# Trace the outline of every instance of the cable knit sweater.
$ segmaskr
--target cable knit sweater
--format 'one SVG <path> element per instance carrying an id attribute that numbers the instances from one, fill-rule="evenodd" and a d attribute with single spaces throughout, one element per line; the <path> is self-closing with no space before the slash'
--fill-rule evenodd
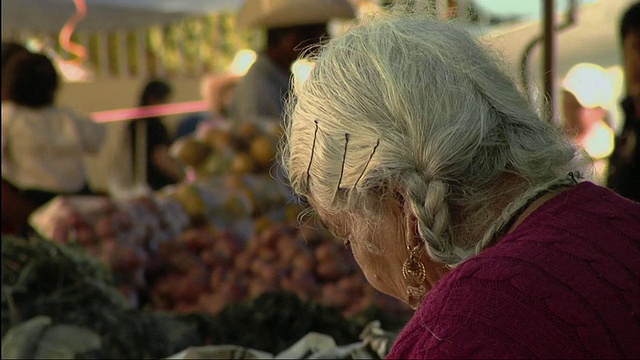
<path id="1" fill-rule="evenodd" d="M 495 246 L 468 260 L 447 274 L 432 290 L 407 326 L 401 332 L 388 357 L 392 359 L 463 358 L 640 358 L 640 204 L 623 198 L 605 188 L 589 183 L 582 183 L 550 200 L 537 209 L 516 229 Z"/>

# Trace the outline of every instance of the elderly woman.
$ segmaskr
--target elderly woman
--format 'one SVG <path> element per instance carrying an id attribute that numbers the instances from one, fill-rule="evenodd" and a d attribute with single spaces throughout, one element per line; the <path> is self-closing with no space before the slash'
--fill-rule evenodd
<path id="1" fill-rule="evenodd" d="M 508 76 L 501 71 L 499 62 L 464 31 L 450 24 L 407 15 L 380 18 L 356 27 L 328 43 L 319 54 L 311 78 L 296 91 L 289 105 L 285 140 L 281 150 L 282 164 L 294 191 L 307 200 L 319 218 L 350 246 L 368 281 L 380 291 L 390 294 L 416 309 L 414 317 L 401 332 L 388 357 L 393 358 L 483 358 L 504 357 L 527 358 L 640 358 L 640 205 L 592 183 L 581 181 L 577 171 L 585 164 L 575 147 L 549 122 L 541 120 Z"/>

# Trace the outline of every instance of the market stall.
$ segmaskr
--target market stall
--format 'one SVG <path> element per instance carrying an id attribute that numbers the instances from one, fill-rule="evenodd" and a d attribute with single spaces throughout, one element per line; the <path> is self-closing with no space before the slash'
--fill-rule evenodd
<path id="1" fill-rule="evenodd" d="M 172 152 L 188 166 L 192 174 L 189 181 L 147 195 L 119 198 L 104 196 L 78 197 L 58 197 L 32 215 L 31 223 L 38 233 L 30 238 L 3 238 L 3 299 L 3 334 L 8 344 L 20 344 L 26 341 L 43 341 L 63 335 L 46 335 L 44 328 L 57 334 L 58 325 L 70 326 L 101 344 L 91 348 L 79 347 L 78 354 L 84 351 L 100 358 L 165 357 L 189 347 L 211 345 L 236 345 L 275 354 L 285 350 L 310 332 L 317 332 L 333 338 L 337 346 L 363 342 L 358 336 L 372 321 L 382 321 L 383 329 L 397 331 L 410 315 L 410 310 L 398 301 L 376 291 L 367 283 L 349 251 L 311 218 L 301 227 L 298 218 L 301 208 L 284 184 L 271 175 L 276 172 L 273 161 L 278 131 L 247 122 L 228 129 L 203 125 L 197 133 L 174 145 Z M 20 342 L 10 327 L 31 325 Z"/>
<path id="2" fill-rule="evenodd" d="M 259 296 L 234 303 L 215 314 L 202 311 L 183 313 L 133 306 L 118 288 L 118 281 L 103 263 L 87 255 L 85 251 L 75 246 L 63 246 L 55 242 L 37 237 L 25 238 L 5 237 L 2 245 L 3 263 L 3 294 L 2 298 L 3 358 L 83 358 L 87 359 L 144 358 L 165 358 L 188 349 L 191 354 L 181 358 L 192 358 L 207 351 L 210 356 L 225 357 L 220 351 L 228 351 L 230 346 L 240 353 L 249 349 L 265 354 L 278 354 L 290 348 L 309 333 L 325 334 L 320 343 L 313 342 L 315 349 L 330 350 L 351 345 L 343 354 L 356 350 L 372 358 L 380 358 L 373 349 L 387 350 L 395 334 L 381 330 L 380 323 L 387 328 L 398 322 L 381 311 L 372 309 L 355 317 L 347 318 L 336 309 L 315 301 L 302 300 L 294 294 L 282 291 L 265 293 Z"/>
<path id="3" fill-rule="evenodd" d="M 72 358 L 183 358 L 223 351 L 240 351 L 257 358 L 279 356 L 300 357 L 324 351 L 330 357 L 384 357 L 395 335 L 411 315 L 411 309 L 399 301 L 381 293 L 368 284 L 349 250 L 311 216 L 304 216 L 304 208 L 290 191 L 274 160 L 281 131 L 278 121 L 236 119 L 232 121 L 204 121 L 193 135 L 178 139 L 170 149 L 171 155 L 182 162 L 188 173 L 182 182 L 158 190 L 123 188 L 102 196 L 59 196 L 35 211 L 30 218 L 33 235 L 3 238 L 3 356 L 22 358 L 60 357 Z M 127 116 L 112 116 L 111 121 L 128 120 Z"/>

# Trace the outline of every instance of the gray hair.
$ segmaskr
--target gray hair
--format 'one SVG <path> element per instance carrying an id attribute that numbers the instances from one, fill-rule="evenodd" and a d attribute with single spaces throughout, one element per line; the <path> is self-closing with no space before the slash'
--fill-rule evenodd
<path id="1" fill-rule="evenodd" d="M 312 197 L 315 209 L 331 217 L 368 219 L 366 225 L 356 223 L 349 229 L 354 239 L 364 238 L 360 232 L 376 223 L 374 214 L 380 215 L 380 197 L 402 195 L 402 200 L 416 217 L 418 233 L 425 242 L 427 253 L 436 262 L 454 265 L 487 247 L 519 209 L 536 195 L 556 185 L 567 183 L 567 173 L 577 168 L 579 155 L 575 146 L 565 139 L 551 122 L 541 120 L 510 77 L 503 72 L 499 60 L 457 24 L 406 14 L 402 16 L 381 14 L 324 45 L 315 60 L 316 66 L 307 82 L 295 90 L 288 106 L 285 137 L 280 150 L 282 165 L 295 193 Z M 514 199 L 502 212 L 493 213 L 494 202 L 509 191 Z M 505 174 L 512 174 L 519 179 L 518 186 L 500 182 Z M 465 228 L 475 227 L 476 239 L 460 236 Z"/>

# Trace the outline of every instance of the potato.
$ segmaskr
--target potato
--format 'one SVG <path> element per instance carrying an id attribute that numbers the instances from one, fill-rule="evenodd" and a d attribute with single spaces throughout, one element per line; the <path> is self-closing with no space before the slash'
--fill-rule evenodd
<path id="1" fill-rule="evenodd" d="M 214 240 L 213 249 L 219 256 L 227 261 L 232 261 L 235 256 L 242 250 L 242 244 L 240 240 L 236 238 L 229 235 L 223 235 Z"/>
<path id="2" fill-rule="evenodd" d="M 344 276 L 346 272 L 344 267 L 339 262 L 334 259 L 329 259 L 317 265 L 316 269 L 316 273 L 321 280 L 328 281 L 332 281 L 337 280 Z"/>
<path id="3" fill-rule="evenodd" d="M 155 283 L 153 287 L 153 293 L 155 298 L 164 299 L 169 299 L 173 300 L 176 286 L 182 278 L 182 276 L 178 274 L 174 273 L 170 273 L 158 279 Z"/>
<path id="4" fill-rule="evenodd" d="M 334 244 L 325 241 L 325 242 L 318 245 L 315 250 L 314 253 L 315 258 L 318 263 L 322 263 L 325 261 L 329 261 L 336 258 L 336 252 Z"/>
<path id="5" fill-rule="evenodd" d="M 211 249 L 205 249 L 201 251 L 199 255 L 202 262 L 206 265 L 211 268 L 214 268 L 221 265 L 224 265 L 224 260 L 216 254 L 215 250 Z"/>
<path id="6" fill-rule="evenodd" d="M 225 282 L 220 287 L 219 291 L 229 295 L 230 301 L 240 301 L 245 299 L 248 294 L 247 281 L 240 279 L 232 280 L 234 279 L 229 279 Z"/>
<path id="7" fill-rule="evenodd" d="M 301 289 L 311 296 L 315 298 L 321 293 L 321 286 L 317 279 L 310 273 L 304 274 L 306 275 L 295 277 L 296 281 L 300 284 Z"/>
<path id="8" fill-rule="evenodd" d="M 142 247 L 133 245 L 134 246 L 129 246 L 125 249 L 123 249 L 122 257 L 127 269 L 137 269 L 142 268 L 146 265 L 149 255 L 147 251 Z"/>
<path id="9" fill-rule="evenodd" d="M 156 252 L 156 257 L 160 258 L 166 261 L 176 253 L 181 252 L 188 252 L 188 250 L 185 243 L 181 241 L 177 240 L 172 240 L 164 243 L 160 243 Z"/>
<path id="10" fill-rule="evenodd" d="M 316 263 L 312 255 L 307 251 L 303 250 L 298 253 L 298 256 L 293 259 L 293 268 L 298 269 L 302 271 L 311 272 L 314 270 Z"/>
<path id="11" fill-rule="evenodd" d="M 276 226 L 272 226 L 262 231 L 259 235 L 258 241 L 261 248 L 275 248 L 279 239 L 282 235 L 282 232 L 280 228 Z"/>
<path id="12" fill-rule="evenodd" d="M 210 247 L 213 245 L 214 241 L 210 234 L 207 230 L 199 228 L 192 228 L 185 231 L 179 236 L 179 240 L 185 243 L 188 248 L 194 251 L 199 251 Z"/>
<path id="13" fill-rule="evenodd" d="M 253 255 L 249 252 L 244 251 L 246 252 L 242 252 L 235 256 L 233 265 L 236 270 L 241 273 L 247 272 L 250 271 L 251 265 L 253 261 Z"/>
<path id="14" fill-rule="evenodd" d="M 264 247 L 258 250 L 258 257 L 265 262 L 273 262 L 277 260 L 278 256 L 278 255 L 275 249 L 268 247 Z"/>
<path id="15" fill-rule="evenodd" d="M 344 308 L 349 302 L 349 298 L 348 294 L 344 293 L 339 290 L 335 284 L 330 283 L 326 284 L 322 287 L 321 298 L 321 302 L 328 306 L 334 306 L 340 308 Z"/>
<path id="16" fill-rule="evenodd" d="M 211 290 L 218 290 L 226 280 L 226 276 L 228 269 L 224 266 L 219 266 L 213 269 L 212 269 L 209 276 L 209 280 L 208 285 Z"/>
<path id="17" fill-rule="evenodd" d="M 207 274 L 198 267 L 195 267 L 179 279 L 179 283 L 176 286 L 172 295 L 175 300 L 179 302 L 181 301 L 192 302 L 196 301 L 201 293 L 206 290 L 208 285 L 207 280 Z"/>
<path id="18" fill-rule="evenodd" d="M 260 258 L 254 258 L 250 266 L 250 271 L 253 275 L 260 276 L 264 271 L 265 267 L 269 266 L 271 263 L 264 260 Z"/>
<path id="19" fill-rule="evenodd" d="M 258 275 L 267 282 L 270 283 L 279 283 L 280 277 L 281 277 L 280 270 L 278 267 L 273 264 L 264 264 L 264 265 L 261 271 Z"/>
<path id="20" fill-rule="evenodd" d="M 167 256 L 167 261 L 170 267 L 174 270 L 179 273 L 186 273 L 188 270 L 197 265 L 204 265 L 204 264 L 197 254 L 191 252 L 185 249 L 184 250 L 178 251 Z"/>
<path id="21" fill-rule="evenodd" d="M 262 294 L 269 291 L 273 291 L 277 290 L 277 284 L 270 283 L 260 278 L 256 278 L 251 280 L 249 284 L 248 290 L 248 294 L 249 298 L 253 298 L 257 297 Z"/>
<path id="22" fill-rule="evenodd" d="M 285 235 L 278 240 L 277 245 L 277 251 L 282 264 L 287 264 L 291 266 L 294 259 L 300 252 L 300 244 L 298 244 L 294 238 L 288 235 Z"/>

